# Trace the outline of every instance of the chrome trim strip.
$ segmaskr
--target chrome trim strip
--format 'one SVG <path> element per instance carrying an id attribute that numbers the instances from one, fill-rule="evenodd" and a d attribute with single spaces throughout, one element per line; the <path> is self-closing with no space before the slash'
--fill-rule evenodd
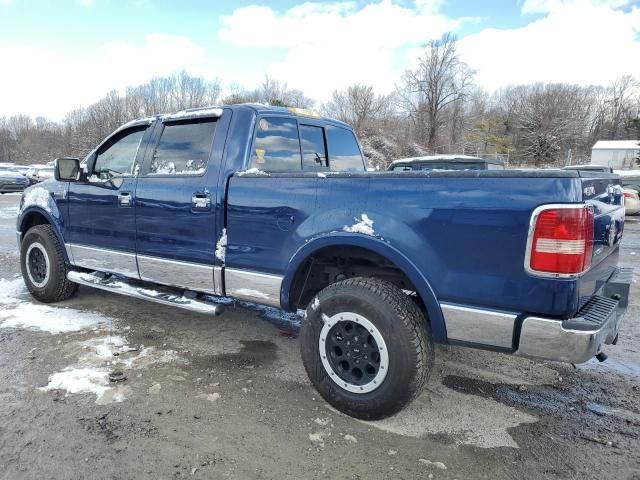
<path id="1" fill-rule="evenodd" d="M 448 339 L 457 341 L 511 349 L 513 345 L 513 333 L 515 326 L 516 314 L 484 309 L 474 308 L 451 304 L 441 303 Z"/>
<path id="2" fill-rule="evenodd" d="M 283 277 L 281 276 L 230 268 L 224 268 L 225 295 L 227 296 L 273 306 L 280 308 L 280 294 Z"/>
<path id="3" fill-rule="evenodd" d="M 222 295 L 223 289 L 223 268 L 215 265 L 214 270 L 214 288 L 216 292 L 218 295 Z"/>
<path id="4" fill-rule="evenodd" d="M 587 204 L 547 204 L 536 207 L 533 211 L 530 219 L 526 245 L 524 264 L 524 270 L 530 275 L 545 278 L 576 278 L 581 276 L 586 273 L 589 269 L 579 273 L 573 274 L 568 274 L 544 272 L 535 270 L 530 267 L 530 260 L 532 249 L 533 237 L 538 216 L 544 211 L 550 209 L 566 209 L 589 208 Z"/>
<path id="5" fill-rule="evenodd" d="M 141 280 L 149 281 L 160 284 L 173 286 L 208 293 L 216 294 L 214 283 L 214 271 L 213 266 L 167 259 L 163 258 L 140 255 L 137 255 L 137 262 Z"/>
<path id="6" fill-rule="evenodd" d="M 70 260 L 73 265 L 94 270 L 103 272 L 116 273 L 132 278 L 139 279 L 138 267 L 136 261 L 136 254 L 102 248 L 84 246 L 68 243 L 70 254 Z"/>
<path id="7" fill-rule="evenodd" d="M 68 259 L 69 259 L 70 264 L 74 265 L 75 264 L 74 259 L 71 248 L 70 244 L 66 243 L 64 244 Z"/>

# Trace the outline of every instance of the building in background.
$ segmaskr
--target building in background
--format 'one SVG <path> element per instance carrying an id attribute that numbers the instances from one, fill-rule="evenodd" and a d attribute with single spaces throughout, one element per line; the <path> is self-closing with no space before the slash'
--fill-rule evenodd
<path id="1" fill-rule="evenodd" d="M 599 140 L 592 148 L 591 164 L 596 165 L 609 166 L 616 170 L 621 170 L 640 169 L 640 140 L 619 140 L 611 141 Z"/>

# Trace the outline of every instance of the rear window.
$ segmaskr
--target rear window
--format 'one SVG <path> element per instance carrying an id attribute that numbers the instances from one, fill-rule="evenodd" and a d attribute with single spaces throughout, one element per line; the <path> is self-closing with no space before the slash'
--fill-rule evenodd
<path id="1" fill-rule="evenodd" d="M 256 133 L 253 148 L 251 166 L 260 170 L 271 172 L 293 172 L 301 170 L 301 154 L 297 123 L 295 119 L 272 117 L 259 119 L 256 129 Z"/>
<path id="2" fill-rule="evenodd" d="M 165 125 L 151 163 L 149 175 L 202 175 L 206 171 L 211 150 L 216 125 L 216 121 L 206 120 L 208 121 L 186 122 Z"/>
<path id="3" fill-rule="evenodd" d="M 327 141 L 329 150 L 330 166 L 332 171 L 365 171 L 364 161 L 356 139 L 352 131 L 343 128 L 332 126 L 327 126 Z"/>
<path id="4" fill-rule="evenodd" d="M 320 170 L 328 168 L 326 149 L 325 144 L 324 129 L 321 127 L 306 125 L 300 125 L 300 135 L 302 151 L 302 164 L 304 170 Z"/>

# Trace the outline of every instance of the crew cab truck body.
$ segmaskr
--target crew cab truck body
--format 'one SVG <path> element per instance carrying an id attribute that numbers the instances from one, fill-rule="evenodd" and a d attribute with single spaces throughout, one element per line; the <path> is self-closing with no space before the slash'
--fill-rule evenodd
<path id="1" fill-rule="evenodd" d="M 537 358 L 579 363 L 601 353 L 602 345 L 614 342 L 627 304 L 630 274 L 616 266 L 625 217 L 618 177 L 609 174 L 567 171 L 366 172 L 359 144 L 350 126 L 306 112 L 242 104 L 216 109 L 193 110 L 135 121 L 120 128 L 83 160 L 58 159 L 55 178 L 24 192 L 17 227 L 24 281 L 36 299 L 47 302 L 68 298 L 82 284 L 201 312 L 218 313 L 221 295 L 306 313 L 300 337 L 302 358 L 311 381 L 327 401 L 348 414 L 367 419 L 383 418 L 400 410 L 420 392 L 433 363 L 433 342 L 464 345 Z"/>

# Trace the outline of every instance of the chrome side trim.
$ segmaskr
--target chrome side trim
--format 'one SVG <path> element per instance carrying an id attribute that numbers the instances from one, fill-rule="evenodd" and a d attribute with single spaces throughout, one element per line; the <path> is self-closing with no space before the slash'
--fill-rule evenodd
<path id="1" fill-rule="evenodd" d="M 444 303 L 440 303 L 445 322 L 448 339 L 457 341 L 511 349 L 513 345 L 513 333 L 515 326 L 516 314 L 485 309 L 473 308 Z"/>
<path id="2" fill-rule="evenodd" d="M 216 294 L 214 283 L 214 271 L 213 266 L 173 260 L 156 257 L 137 255 L 137 262 L 141 280 L 149 281 L 160 284 L 173 286 L 208 293 Z"/>
<path id="3" fill-rule="evenodd" d="M 70 252 L 70 260 L 73 265 L 94 270 L 103 272 L 116 273 L 132 278 L 139 278 L 138 268 L 135 254 L 102 248 L 90 247 L 73 244 L 68 244 L 68 252 Z"/>
<path id="4" fill-rule="evenodd" d="M 230 268 L 224 268 L 225 295 L 227 296 L 273 306 L 280 308 L 280 293 L 283 277 L 281 276 Z"/>
<path id="5" fill-rule="evenodd" d="M 65 248 L 69 262 L 73 265 L 75 264 L 74 259 L 70 245 L 71 244 L 65 243 Z"/>
<path id="6" fill-rule="evenodd" d="M 218 295 L 222 295 L 223 289 L 223 268 L 221 267 L 215 266 L 214 269 L 214 288 L 216 292 Z"/>
<path id="7" fill-rule="evenodd" d="M 533 237 L 538 216 L 544 211 L 550 209 L 566 209 L 589 208 L 586 204 L 577 204 L 547 204 L 539 206 L 534 209 L 530 219 L 525 253 L 524 266 L 526 273 L 533 276 L 545 278 L 576 278 L 581 276 L 586 273 L 588 269 L 582 272 L 573 274 L 568 274 L 545 272 L 535 270 L 531 268 L 530 263 L 532 249 Z"/>

